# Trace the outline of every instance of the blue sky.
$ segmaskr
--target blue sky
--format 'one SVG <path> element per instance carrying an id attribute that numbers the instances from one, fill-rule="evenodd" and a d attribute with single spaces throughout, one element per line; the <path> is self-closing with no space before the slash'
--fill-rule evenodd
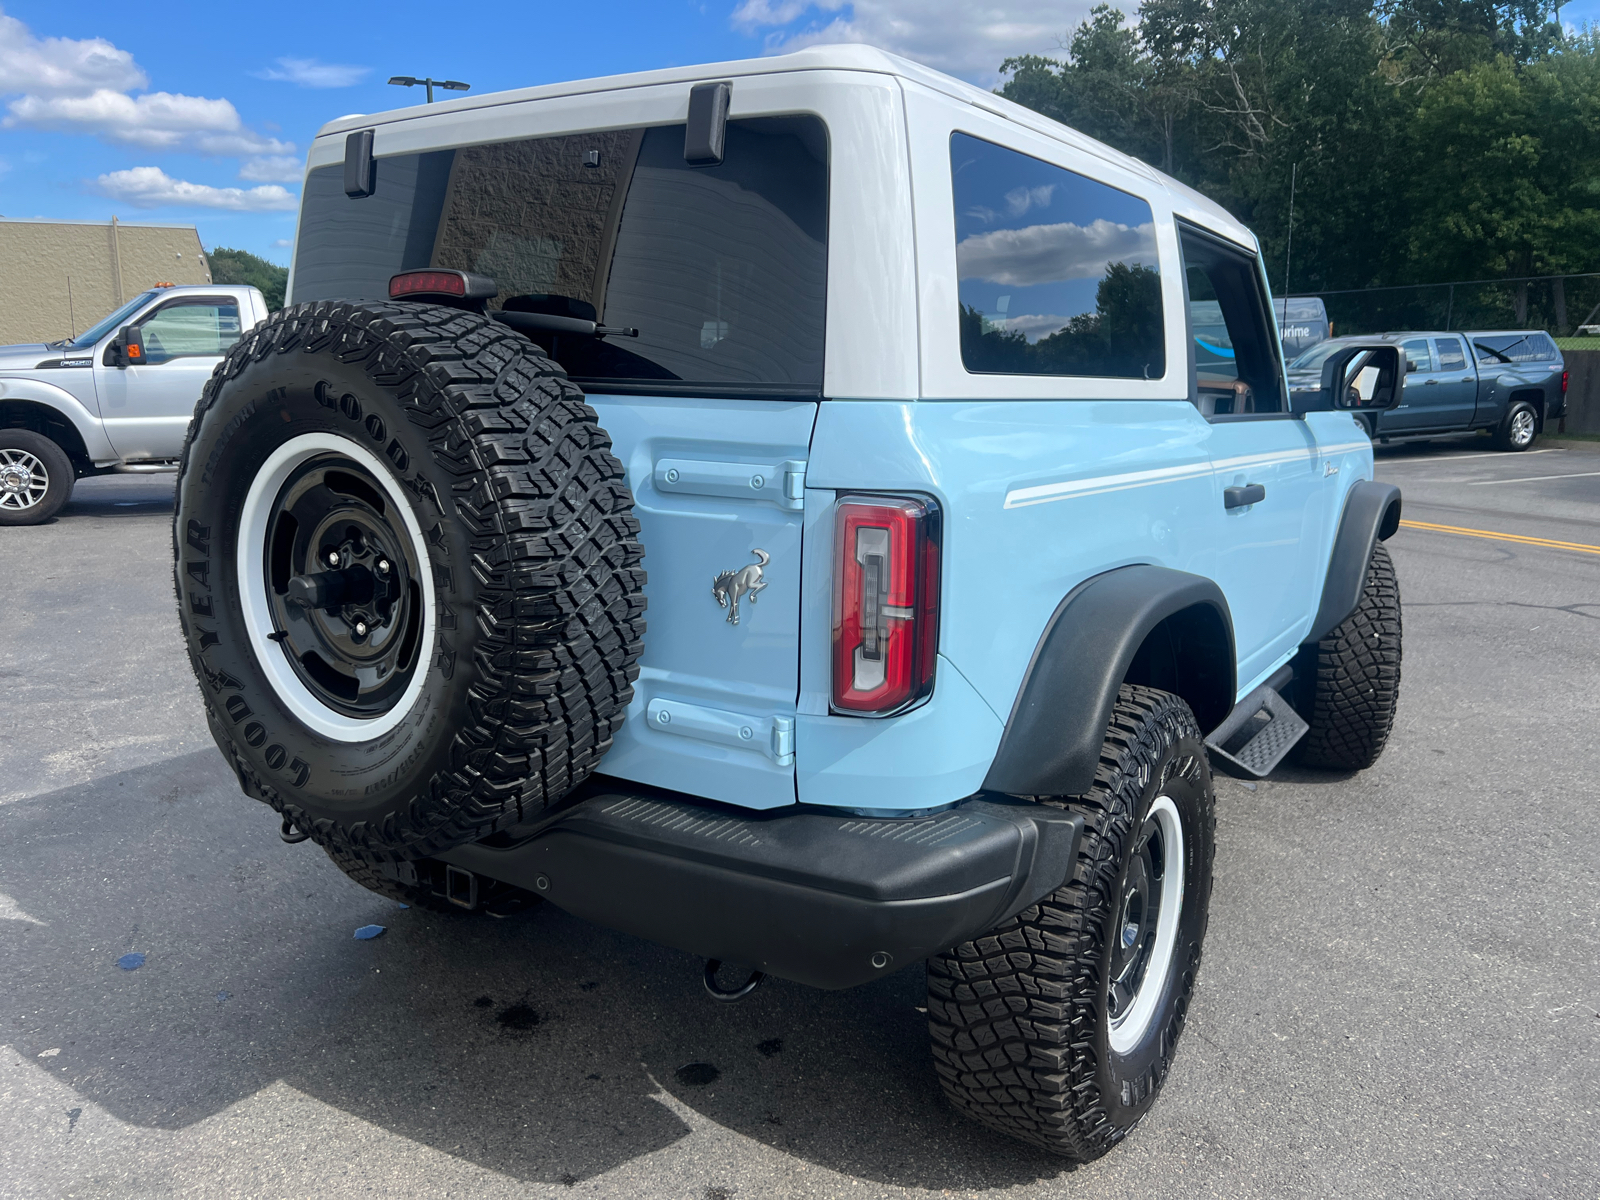
<path id="1" fill-rule="evenodd" d="M 379 111 L 422 101 L 421 92 L 385 86 L 392 73 L 463 79 L 479 93 L 569 79 L 756 55 L 816 41 L 866 41 L 988 86 L 1001 60 L 1012 53 L 1053 53 L 1086 14 L 1092 0 L 853 0 L 594 0 L 581 4 L 526 0 L 518 4 L 373 3 L 283 0 L 267 5 L 163 3 L 143 6 L 79 0 L 70 4 L 0 0 L 0 216 L 194 223 L 207 247 L 231 245 L 286 263 L 301 169 L 308 144 L 322 122 L 347 113 Z M 1600 0 L 1578 0 L 1563 9 L 1568 24 L 1600 18 Z"/>

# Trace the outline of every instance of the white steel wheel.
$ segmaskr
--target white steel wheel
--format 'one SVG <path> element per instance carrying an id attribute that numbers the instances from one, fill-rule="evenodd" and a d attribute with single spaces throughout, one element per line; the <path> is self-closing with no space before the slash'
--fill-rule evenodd
<path id="1" fill-rule="evenodd" d="M 403 720 L 421 693 L 434 640 L 434 582 L 426 542 L 408 497 L 379 457 L 352 440 L 332 433 L 307 433 L 285 442 L 262 464 L 250 486 L 241 511 L 236 558 L 242 612 L 256 658 L 279 701 L 310 730 L 335 741 L 351 743 L 382 737 Z"/>
<path id="2" fill-rule="evenodd" d="M 1156 797 L 1141 828 L 1122 892 L 1120 916 L 1115 925 L 1108 998 L 1108 1041 L 1113 1050 L 1126 1055 L 1144 1038 L 1160 1005 L 1172 967 L 1184 897 L 1185 860 L 1182 824 L 1174 801 L 1164 793 Z"/>

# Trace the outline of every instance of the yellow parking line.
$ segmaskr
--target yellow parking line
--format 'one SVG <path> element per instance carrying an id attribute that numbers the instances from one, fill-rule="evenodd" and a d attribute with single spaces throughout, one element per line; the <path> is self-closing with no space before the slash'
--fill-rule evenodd
<path id="1" fill-rule="evenodd" d="M 1549 548 L 1569 550 L 1600 555 L 1600 546 L 1562 541 L 1505 533 L 1406 520 L 1401 520 L 1401 527 L 1519 543 Z"/>

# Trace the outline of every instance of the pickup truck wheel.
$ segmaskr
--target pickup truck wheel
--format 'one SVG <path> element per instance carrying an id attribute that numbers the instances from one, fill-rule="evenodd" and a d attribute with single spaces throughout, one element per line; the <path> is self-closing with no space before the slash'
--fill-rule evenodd
<path id="1" fill-rule="evenodd" d="M 1533 445 L 1539 430 L 1538 414 L 1531 403 L 1520 401 L 1511 405 L 1496 435 L 1496 445 L 1499 449 L 1515 452 L 1525 451 Z"/>
<path id="2" fill-rule="evenodd" d="M 1310 727 L 1295 749 L 1296 761 L 1307 766 L 1341 770 L 1363 770 L 1373 765 L 1383 751 L 1395 718 L 1401 673 L 1402 621 L 1399 586 L 1392 559 L 1386 547 L 1380 542 L 1374 548 L 1360 602 L 1355 612 L 1313 647 L 1304 649 L 1296 670 L 1308 681 L 1309 702 L 1301 710 Z"/>
<path id="3" fill-rule="evenodd" d="M 201 396 L 181 465 L 174 536 L 180 619 L 214 736 L 247 793 L 268 803 L 336 856 L 378 863 L 421 859 L 494 832 L 557 801 L 593 771 L 623 720 L 643 643 L 642 548 L 623 469 L 581 393 L 533 343 L 478 314 L 419 304 L 322 302 L 283 309 L 246 334 L 220 365 Z"/>
<path id="4" fill-rule="evenodd" d="M 1052 894 L 983 936 L 928 960 L 928 1010 L 934 1064 L 946 1094 L 958 1109 L 984 1124 L 1082 1163 L 1097 1158 L 1126 1137 L 1149 1109 L 1166 1078 L 1193 992 L 1207 920 L 1215 837 L 1214 790 L 1201 734 L 1188 704 L 1170 693 L 1124 684 L 1119 693 L 1091 792 L 1047 801 L 1084 816 L 1085 830 L 1074 871 Z"/>
<path id="5" fill-rule="evenodd" d="M 51 439 L 27 429 L 0 428 L 0 526 L 18 526 L 39 524 L 49 520 L 64 506 L 71 494 L 76 474 L 68 455 Z"/>

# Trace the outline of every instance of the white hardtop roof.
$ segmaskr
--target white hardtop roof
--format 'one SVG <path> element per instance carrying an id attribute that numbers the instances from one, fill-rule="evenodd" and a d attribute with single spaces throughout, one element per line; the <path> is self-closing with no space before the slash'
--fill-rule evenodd
<path id="1" fill-rule="evenodd" d="M 376 114 L 352 114 L 329 122 L 319 130 L 318 138 L 444 111 L 460 112 L 550 98 L 676 83 L 691 84 L 703 81 L 819 70 L 871 72 L 902 78 L 1114 163 L 1165 188 L 1182 214 L 1197 218 L 1247 245 L 1256 246 L 1255 238 L 1228 211 L 1192 189 L 1144 163 L 1008 99 L 896 55 L 862 44 L 845 43 L 813 46 L 785 55 L 679 67 L 557 83 L 410 106 Z"/>

